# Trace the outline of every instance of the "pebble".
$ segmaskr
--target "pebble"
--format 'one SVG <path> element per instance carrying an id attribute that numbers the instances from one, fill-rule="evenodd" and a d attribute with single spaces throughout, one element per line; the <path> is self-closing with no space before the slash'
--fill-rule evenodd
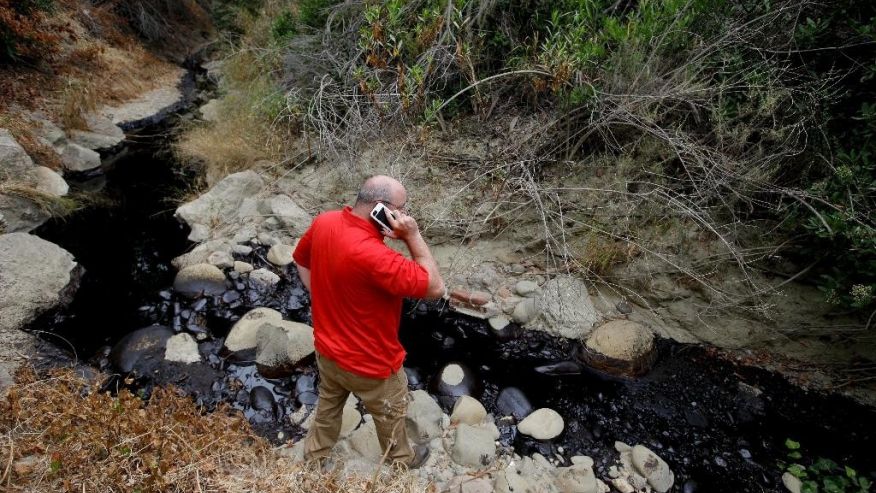
<path id="1" fill-rule="evenodd" d="M 751 459 L 752 456 L 749 450 L 745 449 L 741 449 L 740 448 L 739 453 L 745 460 Z"/>
<path id="2" fill-rule="evenodd" d="M 727 463 L 726 460 L 719 456 L 714 459 L 715 464 L 721 467 L 727 467 Z"/>

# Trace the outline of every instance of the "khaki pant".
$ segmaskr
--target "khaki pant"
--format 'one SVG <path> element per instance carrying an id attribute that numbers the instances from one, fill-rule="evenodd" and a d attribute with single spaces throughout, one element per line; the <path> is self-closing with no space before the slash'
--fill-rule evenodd
<path id="1" fill-rule="evenodd" d="M 414 453 L 408 440 L 405 421 L 408 401 L 408 380 L 403 368 L 386 379 L 376 379 L 364 377 L 343 370 L 328 358 L 316 353 L 317 363 L 320 375 L 319 396 L 315 417 L 306 439 L 304 451 L 305 459 L 318 459 L 329 456 L 332 448 L 338 439 L 342 420 L 343 409 L 350 392 L 357 396 L 374 419 L 379 442 L 388 462 L 399 462 L 407 465 L 414 459 Z"/>

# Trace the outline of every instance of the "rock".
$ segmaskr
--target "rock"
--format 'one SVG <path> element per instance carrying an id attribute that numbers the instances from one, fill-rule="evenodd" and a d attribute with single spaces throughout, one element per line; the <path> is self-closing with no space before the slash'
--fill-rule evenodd
<path id="1" fill-rule="evenodd" d="M 654 336 L 650 329 L 636 322 L 625 320 L 613 320 L 602 325 L 591 333 L 577 355 L 579 359 L 589 366 L 617 375 L 641 375 L 649 370 L 656 356 L 654 344 Z"/>
<path id="2" fill-rule="evenodd" d="M 178 272 L 173 283 L 173 288 L 178 292 L 186 296 L 193 298 L 202 295 L 218 295 L 225 291 L 225 274 L 214 265 L 203 263 L 193 265 L 185 268 Z"/>
<path id="3" fill-rule="evenodd" d="M 442 424 L 443 412 L 433 397 L 423 390 L 416 390 L 410 393 L 410 400 L 408 405 L 406 422 L 409 438 L 416 443 L 425 443 L 442 435 Z"/>
<path id="4" fill-rule="evenodd" d="M 235 262 L 233 258 L 230 253 L 223 251 L 217 251 L 210 254 L 207 259 L 207 263 L 215 266 L 220 269 L 230 268 L 234 266 Z"/>
<path id="5" fill-rule="evenodd" d="M 148 375 L 164 359 L 167 342 L 174 334 L 169 328 L 158 325 L 154 325 L 136 330 L 124 336 L 112 349 L 109 355 L 110 362 L 120 371 L 124 373 L 135 372 L 139 375 Z"/>
<path id="6" fill-rule="evenodd" d="M 589 333 L 592 328 L 601 318 L 590 298 L 586 284 L 582 281 L 571 276 L 560 276 L 546 282 L 542 289 L 542 295 L 540 300 L 541 312 L 544 322 L 541 329 L 551 334 L 572 339 L 578 339 Z"/>
<path id="7" fill-rule="evenodd" d="M 484 428 L 471 426 L 466 424 L 460 424 L 456 429 L 454 433 L 454 441 L 450 454 L 453 461 L 458 464 L 471 467 L 483 467 L 488 465 L 494 460 L 496 452 L 496 445 L 491 431 Z"/>
<path id="8" fill-rule="evenodd" d="M 97 151 L 109 150 L 120 144 L 125 138 L 124 132 L 120 127 L 113 123 L 111 119 L 99 114 L 93 114 L 85 116 L 87 130 L 70 130 L 70 142 L 77 144 L 85 148 Z"/>
<path id="9" fill-rule="evenodd" d="M 89 171 L 101 167 L 101 159 L 100 154 L 92 150 L 74 143 L 68 143 L 61 152 L 61 160 L 65 168 L 70 171 L 77 172 Z"/>
<path id="10" fill-rule="evenodd" d="M 600 493 L 599 484 L 592 469 L 592 465 L 577 464 L 567 467 L 557 468 L 555 484 L 561 493 Z"/>
<path id="11" fill-rule="evenodd" d="M 28 172 L 33 168 L 34 164 L 31 158 L 7 129 L 0 129 L 0 178 L 4 178 L 3 174 L 10 178 L 14 178 Z"/>
<path id="12" fill-rule="evenodd" d="M 256 286 L 264 289 L 275 285 L 280 282 L 280 277 L 276 274 L 264 268 L 260 268 L 249 273 L 249 278 Z"/>
<path id="13" fill-rule="evenodd" d="M 373 419 L 370 415 L 366 415 L 364 424 L 358 427 L 350 436 L 349 440 L 352 447 L 367 460 L 374 463 L 378 463 L 382 457 L 382 451 L 377 436 L 376 428 Z"/>
<path id="14" fill-rule="evenodd" d="M 293 262 L 292 253 L 293 255 L 293 250 L 290 245 L 280 244 L 275 244 L 269 249 L 267 256 L 267 260 L 273 264 L 279 266 L 285 266 Z"/>
<path id="15" fill-rule="evenodd" d="M 69 186 L 63 178 L 56 172 L 44 166 L 35 166 L 32 172 L 36 190 L 52 196 L 60 197 L 68 194 L 69 190 Z"/>
<path id="16" fill-rule="evenodd" d="M 624 478 L 615 478 L 610 481 L 616 490 L 621 493 L 635 493 L 635 488 Z"/>
<path id="17" fill-rule="evenodd" d="M 210 239 L 211 232 L 208 226 L 199 223 L 195 223 L 190 225 L 190 233 L 187 238 L 190 242 L 200 243 Z"/>
<path id="18" fill-rule="evenodd" d="M 261 411 L 273 411 L 276 402 L 272 393 L 267 387 L 261 385 L 257 385 L 250 390 L 249 397 L 250 406 L 255 409 Z"/>
<path id="19" fill-rule="evenodd" d="M 191 251 L 177 257 L 172 260 L 172 265 L 178 269 L 182 269 L 197 264 L 206 263 L 211 254 L 218 251 L 230 252 L 232 247 L 231 243 L 223 239 L 216 239 L 207 241 L 194 247 Z"/>
<path id="20" fill-rule="evenodd" d="M 266 232 L 258 233 L 257 238 L 259 244 L 266 246 L 272 246 L 276 244 L 281 243 L 281 241 L 270 233 Z"/>
<path id="21" fill-rule="evenodd" d="M 16 335 L 7 333 L 7 331 L 17 331 L 45 312 L 70 302 L 78 286 L 80 270 L 72 255 L 57 245 L 27 233 L 11 233 L 0 235 L 0 334 L 5 342 L 8 338 L 15 339 Z"/>
<path id="22" fill-rule="evenodd" d="M 257 331 L 256 363 L 260 374 L 268 378 L 279 378 L 290 375 L 297 365 L 303 360 L 314 353 L 313 330 L 310 326 L 301 323 L 281 320 L 279 321 L 268 321 L 260 325 Z"/>
<path id="23" fill-rule="evenodd" d="M 486 410 L 480 402 L 472 397 L 465 395 L 457 399 L 450 417 L 452 423 L 463 423 L 474 426 L 480 424 L 486 418 L 487 414 Z"/>
<path id="24" fill-rule="evenodd" d="M 252 252 L 252 247 L 247 246 L 239 244 L 232 245 L 232 252 L 237 255 L 246 256 L 250 255 Z"/>
<path id="25" fill-rule="evenodd" d="M 263 179 L 255 172 L 250 170 L 229 175 L 214 185 L 209 191 L 198 198 L 179 207 L 176 211 L 175 215 L 190 226 L 194 224 L 215 225 L 212 229 L 223 227 L 227 228 L 229 233 L 224 236 L 231 236 L 239 230 L 243 225 L 239 223 L 239 211 L 245 199 L 251 198 L 261 192 L 264 187 Z M 254 218 L 247 218 L 247 222 L 250 226 Z"/>
<path id="26" fill-rule="evenodd" d="M 457 398 L 464 395 L 477 396 L 480 394 L 481 388 L 479 381 L 473 372 L 463 364 L 455 362 L 451 362 L 446 365 L 440 370 L 438 378 L 433 379 L 432 389 L 433 393 L 441 404 L 447 409 L 452 408 Z"/>
<path id="27" fill-rule="evenodd" d="M 631 451 L 632 463 L 636 470 L 644 477 L 645 477 L 652 488 L 659 493 L 665 493 L 672 487 L 674 480 L 674 475 L 665 461 L 647 448 L 641 445 L 635 445 Z"/>
<path id="28" fill-rule="evenodd" d="M 499 412 L 504 416 L 513 416 L 519 422 L 532 413 L 533 408 L 528 399 L 522 391 L 515 387 L 505 387 L 499 394 L 497 398 L 496 405 Z"/>
<path id="29" fill-rule="evenodd" d="M 791 493 L 801 493 L 802 484 L 801 480 L 788 472 L 784 472 L 781 478 L 783 484 L 787 490 Z"/>
<path id="30" fill-rule="evenodd" d="M 252 265 L 248 263 L 239 261 L 234 261 L 233 267 L 236 272 L 243 274 L 252 272 L 254 269 Z"/>
<path id="31" fill-rule="evenodd" d="M 36 228 L 46 222 L 51 216 L 44 206 L 27 198 L 16 195 L 0 193 L 0 209 L 4 216 L 4 231 L 8 233 L 21 232 L 26 233 Z"/>
<path id="32" fill-rule="evenodd" d="M 274 323 L 281 322 L 283 319 L 281 313 L 270 308 L 260 307 L 249 311 L 235 323 L 225 340 L 224 346 L 228 351 L 235 352 L 250 349 L 255 349 L 258 345 L 258 331 L 262 324 L 269 322 Z"/>
<path id="33" fill-rule="evenodd" d="M 535 493 L 539 490 L 534 487 L 525 477 L 518 472 L 515 466 L 510 465 L 497 473 L 494 485 L 494 493 Z"/>
<path id="34" fill-rule="evenodd" d="M 105 107 L 99 112 L 108 118 L 121 129 L 128 130 L 158 123 L 167 115 L 183 107 L 185 103 L 185 98 L 179 87 L 181 80 L 186 74 L 186 70 L 180 67 L 174 77 L 168 78 L 164 84 L 148 92 L 141 94 L 135 99 L 114 107 Z"/>
<path id="35" fill-rule="evenodd" d="M 555 438 L 561 434 L 564 428 L 564 422 L 562 417 L 554 410 L 547 408 L 540 408 L 530 414 L 518 424 L 518 431 L 523 434 L 541 440 L 549 440 Z"/>
<path id="36" fill-rule="evenodd" d="M 186 333 L 180 333 L 172 336 L 167 340 L 164 358 L 168 361 L 186 363 L 196 363 L 201 361 L 201 357 L 198 348 L 197 343 L 191 335 Z"/>
<path id="37" fill-rule="evenodd" d="M 221 81 L 222 75 L 222 69 L 224 62 L 223 60 L 212 60 L 212 61 L 202 64 L 202 68 L 206 71 L 207 77 L 212 81 L 217 84 Z"/>
<path id="38" fill-rule="evenodd" d="M 219 120 L 220 99 L 211 99 L 206 103 L 199 108 L 202 118 L 206 121 L 211 122 L 215 122 Z"/>
<path id="39" fill-rule="evenodd" d="M 492 330 L 496 332 L 501 331 L 507 327 L 510 322 L 508 318 L 502 315 L 498 315 L 498 316 L 490 318 L 488 322 Z"/>
<path id="40" fill-rule="evenodd" d="M 515 307 L 511 315 L 513 320 L 521 325 L 525 325 L 534 320 L 539 314 L 539 307 L 535 298 L 526 298 L 518 303 Z"/>
<path id="41" fill-rule="evenodd" d="M 292 199 L 285 195 L 277 195 L 269 199 L 270 213 L 287 229 L 289 234 L 293 236 L 300 236 L 304 234 L 312 222 L 312 217 L 305 211 Z"/>
<path id="42" fill-rule="evenodd" d="M 473 477 L 467 474 L 455 477 L 450 481 L 450 485 L 445 491 L 448 493 L 492 493 L 494 492 L 492 481 L 487 477 Z"/>
<path id="43" fill-rule="evenodd" d="M 519 295 L 524 297 L 528 297 L 534 295 L 539 291 L 539 286 L 536 282 L 528 280 L 521 280 L 516 283 L 514 287 L 514 292 Z"/>
<path id="44" fill-rule="evenodd" d="M 55 124 L 41 116 L 31 115 L 35 124 L 37 133 L 42 141 L 49 147 L 55 148 L 62 147 L 67 141 L 65 132 Z"/>

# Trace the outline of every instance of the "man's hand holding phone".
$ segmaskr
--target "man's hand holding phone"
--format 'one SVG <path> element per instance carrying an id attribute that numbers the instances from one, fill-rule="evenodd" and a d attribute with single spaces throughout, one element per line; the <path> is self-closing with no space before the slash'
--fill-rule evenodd
<path id="1" fill-rule="evenodd" d="M 419 235 L 419 230 L 416 222 L 413 218 L 402 211 L 391 211 L 379 202 L 371 212 L 371 216 L 377 224 L 381 226 L 383 235 L 387 237 L 407 241 Z"/>

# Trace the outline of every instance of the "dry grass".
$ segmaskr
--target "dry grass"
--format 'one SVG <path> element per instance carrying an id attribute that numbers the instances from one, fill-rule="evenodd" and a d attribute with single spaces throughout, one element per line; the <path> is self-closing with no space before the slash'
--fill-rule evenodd
<path id="1" fill-rule="evenodd" d="M 34 204 L 48 215 L 54 217 L 62 217 L 67 215 L 76 210 L 78 203 L 69 197 L 60 197 L 43 192 L 34 188 L 31 184 L 10 179 L 5 181 L 0 182 L 0 195 L 8 195 L 22 198 Z"/>
<path id="2" fill-rule="evenodd" d="M 23 118 L 20 114 L 11 112 L 4 113 L 0 109 L 0 127 L 9 130 L 12 135 L 37 165 L 45 166 L 56 171 L 61 170 L 63 166 L 59 156 L 51 147 L 47 145 L 36 136 L 30 120 Z"/>
<path id="3" fill-rule="evenodd" d="M 223 407 L 208 415 L 173 388 L 157 388 L 147 403 L 124 389 L 115 396 L 100 391 L 96 381 L 89 381 L 70 370 L 56 370 L 40 378 L 33 370 L 25 369 L 18 372 L 16 382 L 0 403 L 0 429 L 2 456 L 0 460 L 0 486 L 8 492 L 78 492 L 83 491 L 124 492 L 234 492 L 253 491 L 322 492 L 367 491 L 385 493 L 424 491 L 428 488 L 411 475 L 400 473 L 383 474 L 376 477 L 324 475 L 305 464 L 296 464 L 276 454 L 265 440 L 255 435 L 239 412 Z"/>

